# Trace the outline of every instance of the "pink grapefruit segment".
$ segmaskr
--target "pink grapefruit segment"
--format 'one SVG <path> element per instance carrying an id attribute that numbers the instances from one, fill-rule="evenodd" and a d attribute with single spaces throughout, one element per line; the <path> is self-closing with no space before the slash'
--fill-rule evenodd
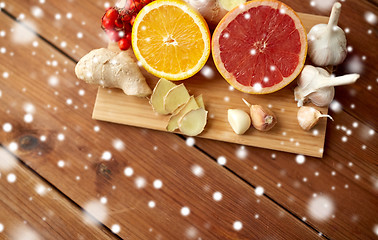
<path id="1" fill-rule="evenodd" d="M 227 14 L 221 21 L 214 32 L 212 42 L 212 52 L 214 61 L 218 70 L 225 79 L 235 88 L 243 92 L 254 94 L 264 94 L 274 92 L 282 88 L 294 80 L 303 68 L 307 52 L 307 41 L 305 29 L 296 13 L 288 6 L 276 0 L 266 0 L 248 2 L 236 8 Z"/>

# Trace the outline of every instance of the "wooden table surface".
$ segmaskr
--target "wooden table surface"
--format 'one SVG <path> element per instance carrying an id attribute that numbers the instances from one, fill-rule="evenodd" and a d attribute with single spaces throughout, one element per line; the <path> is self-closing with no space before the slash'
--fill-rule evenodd
<path id="1" fill-rule="evenodd" d="M 0 239 L 244 239 L 378 239 L 378 169 L 377 104 L 378 62 L 377 25 L 378 5 L 375 0 L 344 0 L 339 24 L 347 33 L 349 55 L 345 62 L 336 68 L 336 75 L 354 72 L 361 73 L 361 78 L 354 85 L 337 87 L 335 100 L 329 110 L 335 122 L 328 122 L 323 159 L 297 156 L 293 154 L 197 138 L 92 120 L 91 116 L 97 89 L 76 79 L 74 72 L 75 63 L 86 53 L 92 49 L 106 46 L 106 38 L 100 27 L 100 19 L 106 6 L 114 2 L 103 0 L 0 0 L 0 177 Z M 295 11 L 328 16 L 332 0 L 285 0 Z"/>

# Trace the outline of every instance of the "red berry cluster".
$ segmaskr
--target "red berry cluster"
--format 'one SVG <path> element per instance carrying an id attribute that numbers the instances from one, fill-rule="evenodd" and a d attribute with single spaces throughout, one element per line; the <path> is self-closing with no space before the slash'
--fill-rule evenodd
<path id="1" fill-rule="evenodd" d="M 154 0 L 127 0 L 126 6 L 123 8 L 112 7 L 107 10 L 102 18 L 102 27 L 107 34 L 111 41 L 118 42 L 118 45 L 121 50 L 126 50 L 130 48 L 131 44 L 131 35 L 132 27 L 134 23 L 136 17 L 139 12 L 144 6 L 153 1 Z"/>

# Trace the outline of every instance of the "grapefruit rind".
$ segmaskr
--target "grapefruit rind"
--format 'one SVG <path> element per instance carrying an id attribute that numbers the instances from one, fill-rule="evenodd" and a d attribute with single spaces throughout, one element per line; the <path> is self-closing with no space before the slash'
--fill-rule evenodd
<path id="1" fill-rule="evenodd" d="M 152 2 L 144 7 L 142 9 L 138 14 L 134 22 L 132 30 L 132 44 L 133 50 L 135 55 L 138 60 L 147 71 L 155 76 L 173 81 L 177 81 L 186 79 L 194 75 L 202 69 L 210 55 L 211 44 L 210 35 L 210 31 L 208 26 L 204 18 L 194 9 L 190 6 L 184 2 L 180 0 L 158 0 Z M 137 44 L 138 36 L 138 28 L 144 17 L 152 10 L 167 5 L 169 5 L 177 7 L 181 9 L 190 16 L 191 16 L 193 20 L 198 26 L 201 31 L 203 42 L 204 40 L 204 51 L 202 56 L 196 65 L 192 67 L 189 71 L 183 72 L 176 74 L 168 73 L 163 71 L 159 71 L 150 66 L 141 54 Z"/>
<path id="2" fill-rule="evenodd" d="M 307 54 L 307 34 L 304 26 L 301 20 L 295 11 L 284 3 L 274 0 L 255 0 L 253 1 L 249 1 L 235 8 L 226 14 L 222 19 L 214 31 L 212 39 L 212 56 L 216 67 L 218 71 L 227 82 L 236 89 L 242 92 L 252 94 L 266 94 L 275 92 L 283 88 L 292 82 L 301 72 L 304 66 Z M 232 74 L 227 71 L 224 66 L 220 58 L 220 54 L 219 39 L 221 33 L 230 22 L 234 20 L 236 16 L 248 10 L 253 7 L 261 6 L 262 5 L 270 6 L 276 9 L 285 9 L 285 14 L 288 14 L 294 21 L 300 35 L 302 46 L 300 56 L 301 61 L 298 65 L 294 72 L 289 76 L 283 79 L 280 83 L 276 84 L 271 87 L 266 87 L 261 89 L 257 91 L 251 86 L 246 86 L 239 83 Z"/>

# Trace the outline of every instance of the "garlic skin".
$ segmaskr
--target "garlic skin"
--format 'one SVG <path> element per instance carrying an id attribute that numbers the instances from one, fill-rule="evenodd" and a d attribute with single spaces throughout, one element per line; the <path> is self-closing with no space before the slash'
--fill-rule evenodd
<path id="1" fill-rule="evenodd" d="M 329 118 L 333 121 L 333 118 L 329 115 L 325 115 L 321 114 L 321 112 L 312 107 L 308 107 L 304 106 L 300 108 L 299 109 L 297 115 L 297 119 L 300 126 L 303 130 L 308 131 L 314 127 L 318 122 L 320 118 L 324 117 L 328 117 Z"/>
<path id="2" fill-rule="evenodd" d="M 249 116 L 245 111 L 238 109 L 228 109 L 228 121 L 232 128 L 235 133 L 240 135 L 245 133 L 250 127 L 251 123 L 251 120 Z"/>
<path id="3" fill-rule="evenodd" d="M 249 103 L 244 99 L 242 99 L 245 103 L 250 109 L 250 114 L 252 122 L 252 124 L 257 130 L 262 131 L 268 131 L 274 127 L 277 122 L 277 118 L 273 112 L 269 109 L 260 105 L 252 105 Z"/>
<path id="4" fill-rule="evenodd" d="M 308 54 L 312 63 L 318 66 L 322 66 L 337 65 L 341 64 L 345 59 L 347 54 L 347 50 L 346 46 L 347 44 L 346 37 L 344 32 L 341 28 L 337 26 L 338 21 L 341 10 L 341 5 L 338 1 L 333 5 L 332 9 L 328 24 L 318 24 L 311 28 L 308 34 Z"/>
<path id="5" fill-rule="evenodd" d="M 328 106 L 332 101 L 334 97 L 334 86 L 345 85 L 354 83 L 360 76 L 359 74 L 349 74 L 337 77 L 332 77 L 327 71 L 322 68 L 316 67 L 309 65 L 305 65 L 302 72 L 298 78 L 297 82 L 298 86 L 294 90 L 295 101 L 297 101 L 298 108 L 304 105 L 303 104 L 309 100 L 319 107 Z"/>

